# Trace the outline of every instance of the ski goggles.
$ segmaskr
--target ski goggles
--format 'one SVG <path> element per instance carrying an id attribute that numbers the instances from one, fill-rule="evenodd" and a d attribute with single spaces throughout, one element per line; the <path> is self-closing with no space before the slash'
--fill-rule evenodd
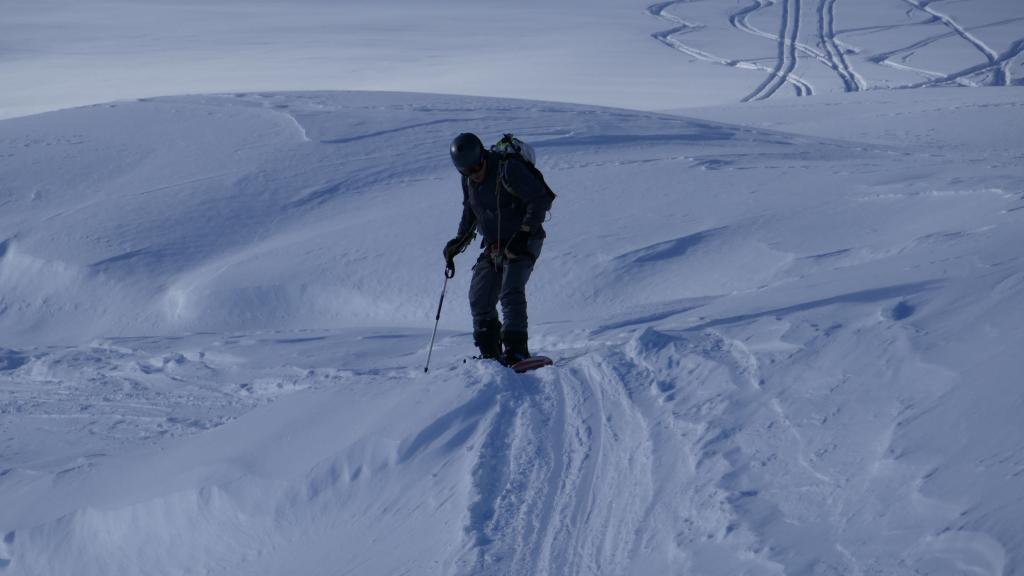
<path id="1" fill-rule="evenodd" d="M 468 177 L 473 177 L 478 175 L 484 168 L 485 163 L 482 159 L 481 161 L 474 165 L 463 169 L 458 170 L 463 176 Z"/>

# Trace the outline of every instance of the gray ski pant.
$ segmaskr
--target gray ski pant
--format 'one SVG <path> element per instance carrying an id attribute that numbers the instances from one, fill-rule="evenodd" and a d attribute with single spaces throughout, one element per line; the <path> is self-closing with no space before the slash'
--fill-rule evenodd
<path id="1" fill-rule="evenodd" d="M 498 321 L 497 305 L 500 301 L 502 316 L 502 332 L 518 331 L 527 333 L 527 303 L 525 289 L 543 245 L 544 237 L 530 239 L 528 246 L 534 257 L 523 257 L 511 260 L 500 254 L 493 258 L 487 249 L 481 254 L 473 268 L 473 274 L 470 286 L 469 298 L 475 332 Z"/>

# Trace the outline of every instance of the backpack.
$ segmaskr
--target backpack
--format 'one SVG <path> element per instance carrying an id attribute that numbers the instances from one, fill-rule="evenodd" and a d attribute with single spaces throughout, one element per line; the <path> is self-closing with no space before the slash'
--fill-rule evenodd
<path id="1" fill-rule="evenodd" d="M 536 167 L 535 162 L 536 157 L 534 149 L 531 145 L 521 140 L 510 133 L 506 133 L 498 142 L 491 146 L 490 151 L 499 157 L 499 175 L 502 185 L 507 189 L 511 190 L 506 178 L 507 159 L 516 159 L 523 163 L 535 178 L 541 183 L 553 199 L 556 195 L 547 184 L 541 171 Z"/>

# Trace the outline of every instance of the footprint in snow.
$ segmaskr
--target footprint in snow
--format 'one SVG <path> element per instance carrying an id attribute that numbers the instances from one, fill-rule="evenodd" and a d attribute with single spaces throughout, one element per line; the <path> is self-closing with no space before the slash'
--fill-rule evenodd
<path id="1" fill-rule="evenodd" d="M 0 571 L 3 571 L 11 565 L 11 558 L 12 557 L 11 546 L 15 543 L 16 531 L 11 531 L 6 534 L 0 544 Z"/>

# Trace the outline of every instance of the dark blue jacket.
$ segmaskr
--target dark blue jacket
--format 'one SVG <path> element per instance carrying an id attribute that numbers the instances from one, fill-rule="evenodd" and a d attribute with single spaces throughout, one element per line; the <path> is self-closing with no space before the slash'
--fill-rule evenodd
<path id="1" fill-rule="evenodd" d="M 505 243 L 524 225 L 528 225 L 532 235 L 545 235 L 542 225 L 547 212 L 551 207 L 554 197 L 543 183 L 535 177 L 529 168 L 516 158 L 504 158 L 490 152 L 485 152 L 487 171 L 484 181 L 480 185 L 462 176 L 463 200 L 463 212 L 458 231 L 458 237 L 464 237 L 476 229 L 483 237 L 484 246 L 498 242 Z"/>

